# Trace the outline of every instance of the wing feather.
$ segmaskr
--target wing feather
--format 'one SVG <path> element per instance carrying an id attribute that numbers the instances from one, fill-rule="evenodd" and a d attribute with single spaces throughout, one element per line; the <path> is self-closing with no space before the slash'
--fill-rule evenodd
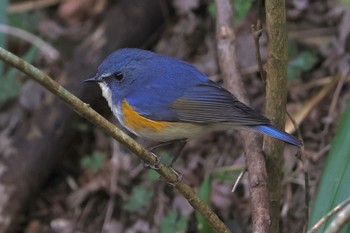
<path id="1" fill-rule="evenodd" d="M 181 92 L 172 93 L 173 99 L 169 98 L 169 95 L 159 98 L 159 95 L 153 95 L 145 91 L 137 93 L 131 98 L 127 98 L 128 103 L 142 116 L 152 120 L 160 121 L 179 122 L 183 122 L 204 123 L 202 124 L 223 122 L 237 125 L 248 126 L 269 125 L 271 124 L 270 120 L 241 102 L 234 96 L 224 88 L 213 82 L 208 80 L 208 82 L 201 82 L 190 85 Z M 152 89 L 146 91 L 152 91 Z"/>
<path id="2" fill-rule="evenodd" d="M 196 85 L 196 86 L 187 90 L 182 96 L 175 100 L 171 106 L 180 121 L 203 123 L 212 123 L 223 122 L 240 125 L 251 126 L 264 124 L 269 125 L 272 123 L 268 119 L 239 101 L 229 92 L 220 86 L 213 82 L 209 82 Z"/>

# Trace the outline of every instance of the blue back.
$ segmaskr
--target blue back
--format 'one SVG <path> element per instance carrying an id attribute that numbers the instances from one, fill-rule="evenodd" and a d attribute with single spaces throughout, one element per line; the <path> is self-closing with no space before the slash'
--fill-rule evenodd
<path id="1" fill-rule="evenodd" d="M 193 66 L 187 63 L 177 59 L 161 55 L 148 51 L 137 49 L 120 49 L 107 57 L 99 67 L 96 77 L 101 82 L 109 88 L 102 87 L 105 89 L 107 98 L 111 107 L 115 108 L 119 111 L 122 101 L 126 101 L 137 113 L 146 118 L 157 121 L 162 121 L 188 123 L 205 125 L 213 123 L 223 123 L 236 126 L 245 126 L 260 132 L 277 138 L 286 142 L 300 147 L 303 143 L 291 135 L 272 127 L 268 119 L 239 101 L 228 91 L 217 84 L 209 80 L 206 76 Z"/>
<path id="2" fill-rule="evenodd" d="M 225 122 L 240 125 L 251 125 L 270 124 L 269 120 L 263 116 L 237 100 L 231 93 L 215 83 L 210 81 L 203 73 L 191 65 L 178 59 L 139 49 L 122 49 L 113 53 L 105 59 L 98 69 L 98 75 L 103 75 L 107 76 L 115 72 L 122 72 L 125 76 L 124 80 L 120 82 L 111 79 L 107 82 L 112 92 L 112 97 L 114 104 L 119 104 L 122 100 L 126 99 L 131 106 L 139 113 L 143 116 L 153 120 L 184 122 L 206 123 Z"/>

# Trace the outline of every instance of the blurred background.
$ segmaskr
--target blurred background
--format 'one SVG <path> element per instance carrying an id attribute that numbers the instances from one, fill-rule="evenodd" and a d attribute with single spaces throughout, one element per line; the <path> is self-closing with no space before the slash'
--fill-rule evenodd
<path id="1" fill-rule="evenodd" d="M 211 232 L 210 228 L 177 191 L 158 177 L 154 171 L 145 168 L 138 158 L 66 106 L 63 102 L 30 79 L 1 61 L 0 66 L 0 232 L 46 233 L 91 232 Z M 117 124 L 97 86 L 85 84 L 81 81 L 95 74 L 98 65 L 110 52 L 123 47 L 137 47 L 180 58 L 194 65 L 216 82 L 222 83 L 218 67 L 215 34 L 216 5 L 209 0 L 29 0 L 0 0 L 0 45 L 41 69 L 108 119 Z M 289 54 L 288 77 L 288 111 L 299 126 L 305 145 L 305 155 L 308 160 L 313 224 L 333 206 L 349 197 L 350 161 L 349 135 L 350 129 L 350 77 L 350 1 L 286 0 Z M 250 232 L 251 220 L 248 179 L 246 174 L 234 193 L 230 192 L 237 176 L 245 167 L 243 144 L 237 130 L 209 134 L 189 142 L 175 165 L 183 180 L 197 190 L 233 232 Z M 264 112 L 265 81 L 259 75 L 251 26 L 258 18 L 258 2 L 253 0 L 235 0 L 233 5 L 238 63 L 253 109 Z M 302 168 L 295 156 L 296 150 L 286 145 L 284 155 L 284 198 L 281 204 L 282 232 L 301 232 L 305 222 L 304 203 L 305 188 Z M 179 145 L 174 144 L 157 150 L 163 161 L 168 164 Z M 260 41 L 263 62 L 267 57 L 265 30 Z M 296 130 L 288 120 L 285 129 L 292 133 Z M 140 141 L 144 146 L 150 142 Z"/>

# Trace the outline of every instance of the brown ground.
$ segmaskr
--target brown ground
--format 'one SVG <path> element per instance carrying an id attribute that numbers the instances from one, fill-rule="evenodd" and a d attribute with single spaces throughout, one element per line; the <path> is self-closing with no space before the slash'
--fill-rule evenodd
<path id="1" fill-rule="evenodd" d="M 29 198 L 30 202 L 25 211 L 21 213 L 15 232 L 37 233 L 48 232 L 165 232 L 165 229 L 183 229 L 176 225 L 182 217 L 188 222 L 185 232 L 196 232 L 196 218 L 193 209 L 181 195 L 143 166 L 138 158 L 83 119 L 67 118 L 70 133 L 61 145 L 60 152 L 48 171 L 43 174 L 40 190 Z M 34 63 L 69 89 L 70 82 L 74 77 L 77 88 L 73 89 L 84 101 L 89 103 L 103 115 L 115 121 L 96 87 L 83 87 L 80 81 L 92 74 L 103 57 L 117 47 L 140 47 L 183 59 L 193 64 L 215 81 L 221 82 L 216 56 L 215 25 L 214 20 L 207 12 L 208 1 L 180 0 L 170 8 L 164 3 L 161 9 L 152 8 L 145 13 L 145 21 L 155 18 L 149 22 L 149 28 L 128 25 L 128 21 L 119 21 L 119 14 L 113 15 L 112 10 L 117 8 L 130 17 L 138 13 L 133 6 L 125 1 L 89 0 L 92 7 L 86 7 L 81 1 L 71 0 L 35 10 L 43 14 L 37 28 L 32 30 L 55 46 L 61 54 L 59 61 L 49 62 L 41 57 Z M 349 73 L 349 42 L 350 25 L 342 20 L 340 8 L 349 16 L 349 11 L 334 1 L 290 0 L 287 5 L 289 38 L 295 46 L 296 55 L 308 51 L 317 59 L 311 66 L 289 81 L 288 110 L 296 119 L 298 114 L 336 75 Z M 183 175 L 182 179 L 196 189 L 203 186 L 204 178 L 213 173 L 222 175 L 213 177 L 211 184 L 211 204 L 218 215 L 236 232 L 249 232 L 251 222 L 250 214 L 248 178 L 244 177 L 235 192 L 230 193 L 235 180 L 228 175 L 237 174 L 244 166 L 242 142 L 235 131 L 213 133 L 189 142 L 175 167 Z M 310 160 L 310 171 L 311 197 L 315 195 L 316 187 L 321 175 L 331 140 L 334 136 L 341 115 L 350 97 L 349 80 L 339 79 L 333 87 L 308 110 L 308 114 L 301 121 L 300 128 L 305 144 L 305 154 Z M 295 149 L 286 145 L 285 156 L 284 200 L 282 206 L 282 220 L 283 232 L 301 232 L 304 222 L 304 190 L 302 169 L 295 157 Z M 253 108 L 262 111 L 264 102 L 264 83 L 258 75 L 254 46 L 249 26 L 256 21 L 257 6 L 253 5 L 252 9 L 240 23 L 236 23 L 238 61 Z M 31 106 L 24 110 L 23 118 L 35 116 L 35 91 L 22 92 L 21 97 L 7 104 L 6 109 L 13 109 L 7 105 L 17 105 L 23 111 L 24 106 Z M 10 39 L 9 49 L 21 55 L 29 45 Z M 164 161 L 176 149 L 176 145 L 160 152 Z M 266 58 L 266 36 L 261 37 L 262 57 Z M 101 161 L 94 172 L 94 164 L 91 160 L 92 153 Z M 38 122 L 48 121 L 46 125 L 52 125 L 50 118 L 44 119 L 42 113 Z M 47 141 L 59 130 L 54 128 L 47 135 Z M 171 213 L 175 215 L 173 224 L 166 225 L 171 217 Z M 10 117 L 15 111 L 2 111 Z M 66 108 L 49 105 L 49 109 Z M 55 154 L 56 149 L 45 152 Z M 103 30 L 102 35 L 97 35 L 99 30 Z M 21 1 L 14 1 L 10 4 L 21 3 Z M 83 167 L 81 160 L 88 164 Z M 37 166 L 46 166 L 44 162 Z"/>

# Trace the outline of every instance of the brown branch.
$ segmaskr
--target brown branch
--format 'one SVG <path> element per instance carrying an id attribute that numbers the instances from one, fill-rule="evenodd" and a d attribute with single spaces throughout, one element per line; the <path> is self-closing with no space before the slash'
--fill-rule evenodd
<path id="1" fill-rule="evenodd" d="M 6 146 L 0 145 L 1 166 L 3 171 L 0 175 L 0 203 L 0 232 L 12 232 L 18 228 L 18 223 L 24 210 L 31 204 L 33 199 L 37 194 L 40 188 L 50 175 L 58 160 L 62 159 L 62 155 L 67 152 L 66 148 L 76 136 L 77 132 L 72 129 L 72 122 L 78 122 L 79 116 L 69 109 L 64 103 L 40 86 L 31 80 L 26 80 L 21 93 L 18 106 L 12 105 L 8 108 L 0 110 L 0 115 L 7 116 L 9 124 L 5 126 L 5 130 L 0 130 L 0 144 L 7 142 Z M 81 79 L 88 77 L 94 72 L 98 64 L 109 52 L 121 47 L 140 47 L 150 36 L 154 37 L 154 31 L 158 29 L 163 21 L 162 10 L 159 2 L 152 0 L 120 0 L 103 13 L 98 23 L 93 26 L 96 33 L 92 36 L 88 36 L 89 29 L 74 36 L 75 41 L 80 40 L 80 42 L 65 60 L 64 65 L 55 63 L 49 70 L 62 71 L 56 78 L 56 82 L 65 83 L 65 87 L 89 103 L 96 103 L 101 95 L 97 87 L 93 88 L 81 84 Z M 27 92 L 33 92 L 39 100 L 33 107 L 33 101 L 24 100 L 30 94 Z M 100 111 L 104 111 L 103 106 L 99 105 Z M 3 156 L 3 151 L 9 156 Z M 164 11 L 168 6 L 164 4 Z M 3 83 L 1 77 L 0 87 Z M 30 102 L 30 106 L 25 104 Z"/>
<path id="2" fill-rule="evenodd" d="M 63 0 L 37 0 L 33 1 L 25 1 L 17 3 L 12 3 L 8 8 L 7 12 L 10 13 L 21 13 L 30 11 L 34 10 L 38 10 L 43 8 L 58 4 L 61 2 L 63 2 Z"/>
<path id="3" fill-rule="evenodd" d="M 262 30 L 262 25 L 260 20 L 258 20 L 256 24 L 257 25 L 251 25 L 251 32 L 252 30 L 255 45 L 255 49 L 257 62 L 259 69 L 260 75 L 263 80 L 266 81 L 266 72 L 263 68 L 263 65 L 260 52 L 260 45 L 259 40 L 262 34 L 263 28 Z"/>
<path id="4" fill-rule="evenodd" d="M 268 52 L 266 98 L 266 116 L 271 119 L 274 125 L 282 129 L 284 128 L 286 107 L 287 85 L 287 61 L 288 63 L 287 48 L 286 19 L 285 0 L 270 0 L 265 2 L 266 12 L 266 28 L 268 41 L 267 48 Z M 280 212 L 280 207 L 282 192 L 282 177 L 283 153 L 284 143 L 270 137 L 264 137 L 264 153 L 266 157 L 266 161 L 268 176 L 268 186 L 270 194 L 269 198 L 271 215 L 271 223 L 269 232 L 274 233 L 280 232 L 279 228 Z"/>
<path id="5" fill-rule="evenodd" d="M 244 139 L 244 141 L 246 164 L 249 175 L 251 198 L 251 204 L 252 220 L 253 224 L 252 228 L 252 232 L 268 232 L 268 228 L 270 223 L 270 218 L 268 202 L 268 198 L 267 179 L 264 156 L 262 152 L 261 137 L 257 134 L 249 131 L 245 131 L 240 133 Z M 247 104 L 249 103 L 242 80 L 237 68 L 236 61 L 234 40 L 235 42 L 235 36 L 232 25 L 232 8 L 230 2 L 227 0 L 215 0 L 218 10 L 216 26 L 216 32 L 218 52 L 220 69 L 225 83 L 228 89 L 234 93 L 239 100 Z"/>
<path id="6" fill-rule="evenodd" d="M 192 188 L 183 182 L 178 180 L 178 176 L 174 171 L 163 164 L 158 162 L 156 157 L 150 152 L 144 148 L 134 140 L 110 122 L 104 118 L 95 111 L 87 104 L 83 102 L 48 76 L 38 69 L 34 67 L 20 58 L 0 47 L 0 59 L 24 73 L 43 86 L 62 100 L 71 107 L 74 111 L 88 120 L 95 125 L 99 127 L 107 134 L 111 136 L 129 149 L 146 163 L 155 167 L 155 171 L 157 172 L 169 183 L 175 184 L 174 186 L 188 201 L 197 211 L 201 213 L 211 226 L 215 232 L 229 232 L 226 226 L 204 201 L 202 201 Z"/>

